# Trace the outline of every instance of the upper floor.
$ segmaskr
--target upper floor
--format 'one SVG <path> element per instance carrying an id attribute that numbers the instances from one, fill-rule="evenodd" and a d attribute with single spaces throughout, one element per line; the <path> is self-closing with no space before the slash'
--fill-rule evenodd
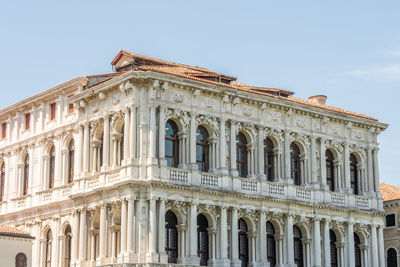
<path id="1" fill-rule="evenodd" d="M 125 181 L 162 181 L 188 186 L 250 194 L 256 196 L 281 198 L 344 207 L 383 210 L 379 194 L 378 134 L 388 126 L 368 116 L 327 106 L 322 96 L 307 101 L 292 97 L 290 91 L 271 88 L 254 87 L 237 82 L 236 78 L 212 72 L 205 69 L 151 59 L 122 51 L 113 62 L 117 73 L 77 78 L 0 111 L 2 134 L 0 149 L 2 213 L 60 200 Z"/>

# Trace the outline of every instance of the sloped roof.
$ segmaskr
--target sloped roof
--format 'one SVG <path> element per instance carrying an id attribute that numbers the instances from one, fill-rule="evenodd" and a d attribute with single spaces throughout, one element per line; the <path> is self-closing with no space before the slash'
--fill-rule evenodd
<path id="1" fill-rule="evenodd" d="M 391 185 L 384 183 L 380 183 L 380 190 L 384 201 L 400 200 L 400 187 Z"/>
<path id="2" fill-rule="evenodd" d="M 0 236 L 5 236 L 22 238 L 31 239 L 35 239 L 29 233 L 18 229 L 17 228 L 4 225 L 0 225 Z"/>
<path id="3" fill-rule="evenodd" d="M 132 71 L 150 71 L 167 74 L 211 84 L 257 94 L 275 97 L 283 100 L 331 111 L 354 116 L 366 119 L 377 121 L 377 119 L 370 116 L 346 110 L 339 108 L 302 99 L 292 96 L 294 92 L 284 89 L 265 87 L 254 86 L 236 81 L 236 78 L 231 76 L 225 75 L 200 67 L 171 62 L 141 55 L 127 51 L 121 50 L 111 63 L 114 67 L 117 64 L 119 59 L 125 55 L 136 59 L 143 60 L 154 63 L 149 65 L 145 64 L 132 69 Z M 207 79 L 204 77 L 225 77 L 233 79 L 229 84 L 218 81 Z"/>

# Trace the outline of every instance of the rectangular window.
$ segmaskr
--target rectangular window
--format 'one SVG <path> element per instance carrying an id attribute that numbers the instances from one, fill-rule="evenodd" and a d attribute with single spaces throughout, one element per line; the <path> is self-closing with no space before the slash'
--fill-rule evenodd
<path id="1" fill-rule="evenodd" d="M 5 124 L 4 122 L 2 125 L 2 137 L 3 139 L 6 138 L 7 126 L 6 122 Z"/>
<path id="2" fill-rule="evenodd" d="M 56 103 L 52 103 L 51 105 L 50 103 L 50 109 L 51 115 L 50 119 L 53 120 L 55 120 L 56 114 Z"/>
<path id="3" fill-rule="evenodd" d="M 69 108 L 68 112 L 71 113 L 75 112 L 74 111 L 74 104 L 69 104 Z"/>
<path id="4" fill-rule="evenodd" d="M 30 128 L 30 113 L 26 113 L 25 116 L 25 130 L 29 130 Z"/>
<path id="5" fill-rule="evenodd" d="M 391 227 L 396 225 L 396 218 L 395 214 L 389 214 L 387 215 L 386 216 L 386 227 Z"/>

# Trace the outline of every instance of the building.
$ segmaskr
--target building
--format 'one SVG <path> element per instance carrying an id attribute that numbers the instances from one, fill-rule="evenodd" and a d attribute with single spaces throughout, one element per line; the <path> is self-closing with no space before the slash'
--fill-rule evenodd
<path id="1" fill-rule="evenodd" d="M 380 186 L 383 199 L 384 203 L 384 207 L 386 215 L 385 217 L 384 240 L 387 267 L 397 267 L 399 260 L 400 239 L 399 227 L 400 205 L 400 187 L 395 186 L 383 183 L 381 183 Z"/>
<path id="2" fill-rule="evenodd" d="M 11 227 L 3 225 L 0 225 L 0 249 L 1 253 L 0 262 L 0 266 L 31 267 L 32 243 L 33 237 L 27 232 Z"/>
<path id="3" fill-rule="evenodd" d="M 273 88 L 252 86 L 238 82 L 237 78 L 201 68 L 159 60 L 121 50 L 112 62 L 114 73 L 76 78 L 1 110 L 2 139 L 0 143 L 1 185 L 0 223 L 16 226 L 36 236 L 32 253 L 33 266 L 98 266 L 122 263 L 145 263 L 149 266 L 164 266 L 168 263 L 189 266 L 207 265 L 212 266 L 385 266 L 383 238 L 384 212 L 382 199 L 379 189 L 378 150 L 377 135 L 388 127 L 372 117 L 328 106 L 325 96 L 313 96 L 308 100 L 296 99 L 291 91 Z"/>

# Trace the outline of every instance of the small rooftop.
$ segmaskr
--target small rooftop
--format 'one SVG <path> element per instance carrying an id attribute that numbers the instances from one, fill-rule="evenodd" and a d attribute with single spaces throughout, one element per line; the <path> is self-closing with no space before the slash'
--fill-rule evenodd
<path id="1" fill-rule="evenodd" d="M 400 200 L 400 187 L 384 183 L 380 183 L 380 189 L 383 199 L 384 202 L 388 201 L 399 200 Z"/>
<path id="2" fill-rule="evenodd" d="M 36 239 L 33 237 L 27 232 L 17 229 L 17 228 L 4 225 L 0 225 L 0 236 L 13 237 L 29 239 Z"/>

